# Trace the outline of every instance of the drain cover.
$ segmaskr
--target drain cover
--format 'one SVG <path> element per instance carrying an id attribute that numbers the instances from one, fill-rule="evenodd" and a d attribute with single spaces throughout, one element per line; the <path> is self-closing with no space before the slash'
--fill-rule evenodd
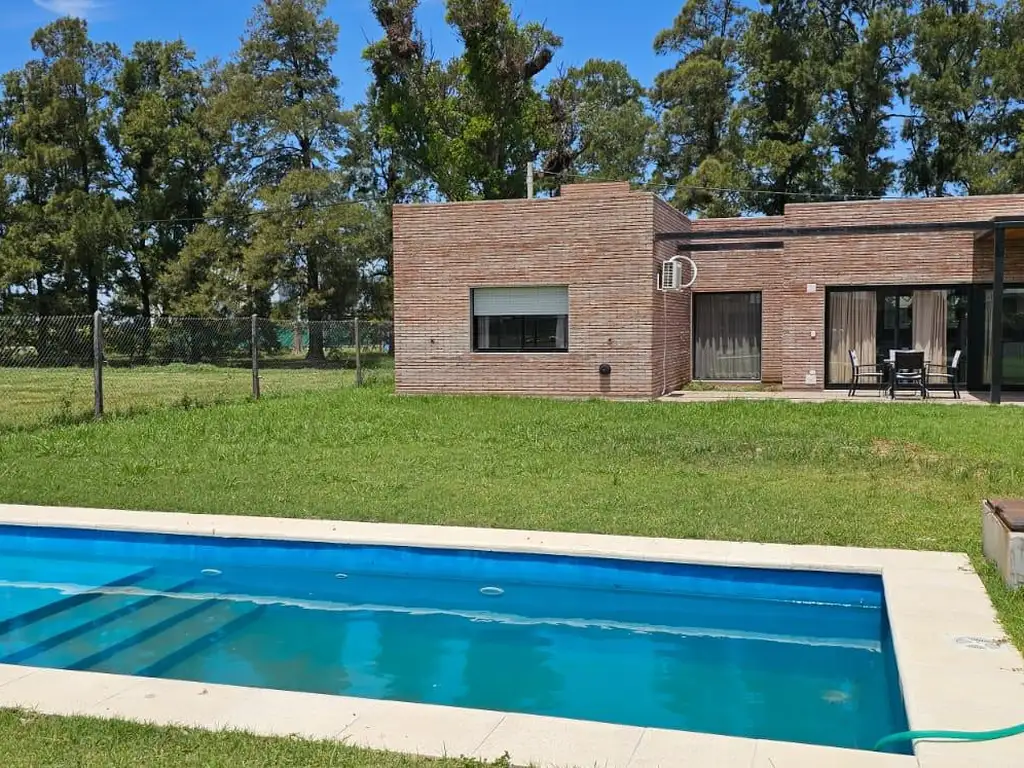
<path id="1" fill-rule="evenodd" d="M 964 636 L 955 638 L 955 644 L 974 650 L 997 650 L 1005 645 L 1007 641 L 1003 639 Z"/>

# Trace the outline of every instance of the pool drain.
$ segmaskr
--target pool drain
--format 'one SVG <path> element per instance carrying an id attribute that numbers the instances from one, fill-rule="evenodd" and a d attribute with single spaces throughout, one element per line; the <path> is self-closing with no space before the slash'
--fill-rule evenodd
<path id="1" fill-rule="evenodd" d="M 335 576 L 336 579 L 343 580 L 348 578 L 348 574 L 344 573 L 336 573 Z"/>
<path id="2" fill-rule="evenodd" d="M 201 574 L 205 576 L 218 576 L 222 574 L 221 570 L 213 568 L 206 568 L 201 571 Z"/>
<path id="3" fill-rule="evenodd" d="M 486 586 L 481 588 L 480 588 L 479 592 L 483 595 L 488 596 L 499 596 L 505 593 L 502 588 L 494 586 Z"/>

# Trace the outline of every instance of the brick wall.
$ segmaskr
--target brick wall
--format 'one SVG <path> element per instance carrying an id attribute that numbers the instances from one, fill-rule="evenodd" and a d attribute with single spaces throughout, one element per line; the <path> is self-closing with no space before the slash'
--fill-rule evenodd
<path id="1" fill-rule="evenodd" d="M 691 318 L 691 291 L 658 291 L 653 291 L 653 322 L 654 328 L 651 352 L 652 366 L 654 373 L 651 391 L 655 397 L 678 388 L 691 380 L 692 374 L 690 322 Z M 659 198 L 654 198 L 653 229 L 656 233 L 690 231 L 691 223 L 687 217 Z M 664 262 L 678 253 L 675 244 L 669 241 L 655 243 L 652 288 L 656 288 L 658 275 Z M 689 279 L 688 270 L 684 269 L 684 281 Z"/>
<path id="2" fill-rule="evenodd" d="M 652 269 L 654 198 L 652 194 L 630 192 L 627 184 L 565 186 L 562 198 L 400 206 L 394 210 L 394 247 L 396 390 L 401 393 L 506 393 L 570 396 L 649 397 L 659 373 L 652 364 L 654 277 Z M 473 353 L 472 347 L 470 294 L 475 286 L 567 285 L 569 290 L 569 353 Z M 601 363 L 611 364 L 612 374 L 604 378 L 597 372 Z"/>

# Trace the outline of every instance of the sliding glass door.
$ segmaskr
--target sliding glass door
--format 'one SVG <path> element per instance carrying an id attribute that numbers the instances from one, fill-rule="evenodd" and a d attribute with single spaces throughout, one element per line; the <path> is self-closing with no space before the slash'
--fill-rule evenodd
<path id="1" fill-rule="evenodd" d="M 1024 287 L 1011 287 L 1004 289 L 1003 304 L 1002 342 L 1003 380 L 1004 386 L 1024 386 Z M 983 366 L 983 384 L 987 386 L 991 384 L 991 344 L 993 315 L 992 290 L 988 288 L 985 292 L 985 352 Z"/>
<path id="2" fill-rule="evenodd" d="M 967 323 L 969 300 L 969 286 L 961 286 L 937 288 L 901 286 L 895 287 L 829 290 L 827 301 L 827 380 L 829 384 L 844 385 L 850 382 L 852 375 L 850 351 L 855 351 L 860 365 L 876 365 L 890 356 L 892 349 L 915 349 L 923 351 L 928 362 L 940 366 L 950 366 L 957 350 L 962 350 L 965 357 L 968 342 Z M 957 373 L 961 381 L 966 379 L 966 366 L 963 359 Z"/>
<path id="3" fill-rule="evenodd" d="M 698 380 L 761 380 L 761 340 L 762 310 L 761 293 L 750 293 L 698 293 L 693 295 L 693 346 L 694 378 Z"/>

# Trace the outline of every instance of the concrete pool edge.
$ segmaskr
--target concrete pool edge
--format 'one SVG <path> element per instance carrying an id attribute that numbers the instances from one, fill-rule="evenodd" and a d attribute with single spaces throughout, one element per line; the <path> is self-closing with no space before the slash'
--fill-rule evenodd
<path id="1" fill-rule="evenodd" d="M 11 505 L 0 505 L 0 524 L 63 527 L 218 536 L 522 552 L 753 567 L 881 573 L 910 727 L 987 730 L 1024 721 L 1024 663 L 1001 629 L 984 588 L 966 556 L 959 554 L 814 546 L 798 546 L 462 528 Z M 0 706 L 33 709 L 46 714 L 78 714 L 215 728 L 235 728 L 264 734 L 346 739 L 351 744 L 431 755 L 470 755 L 491 759 L 508 752 L 516 764 L 572 764 L 630 768 L 668 764 L 686 754 L 689 766 L 752 765 L 760 768 L 813 765 L 944 768 L 957 765 L 1015 766 L 1024 752 L 1024 736 L 985 744 L 918 743 L 915 758 L 805 745 L 428 705 L 92 673 L 0 665 Z"/>

